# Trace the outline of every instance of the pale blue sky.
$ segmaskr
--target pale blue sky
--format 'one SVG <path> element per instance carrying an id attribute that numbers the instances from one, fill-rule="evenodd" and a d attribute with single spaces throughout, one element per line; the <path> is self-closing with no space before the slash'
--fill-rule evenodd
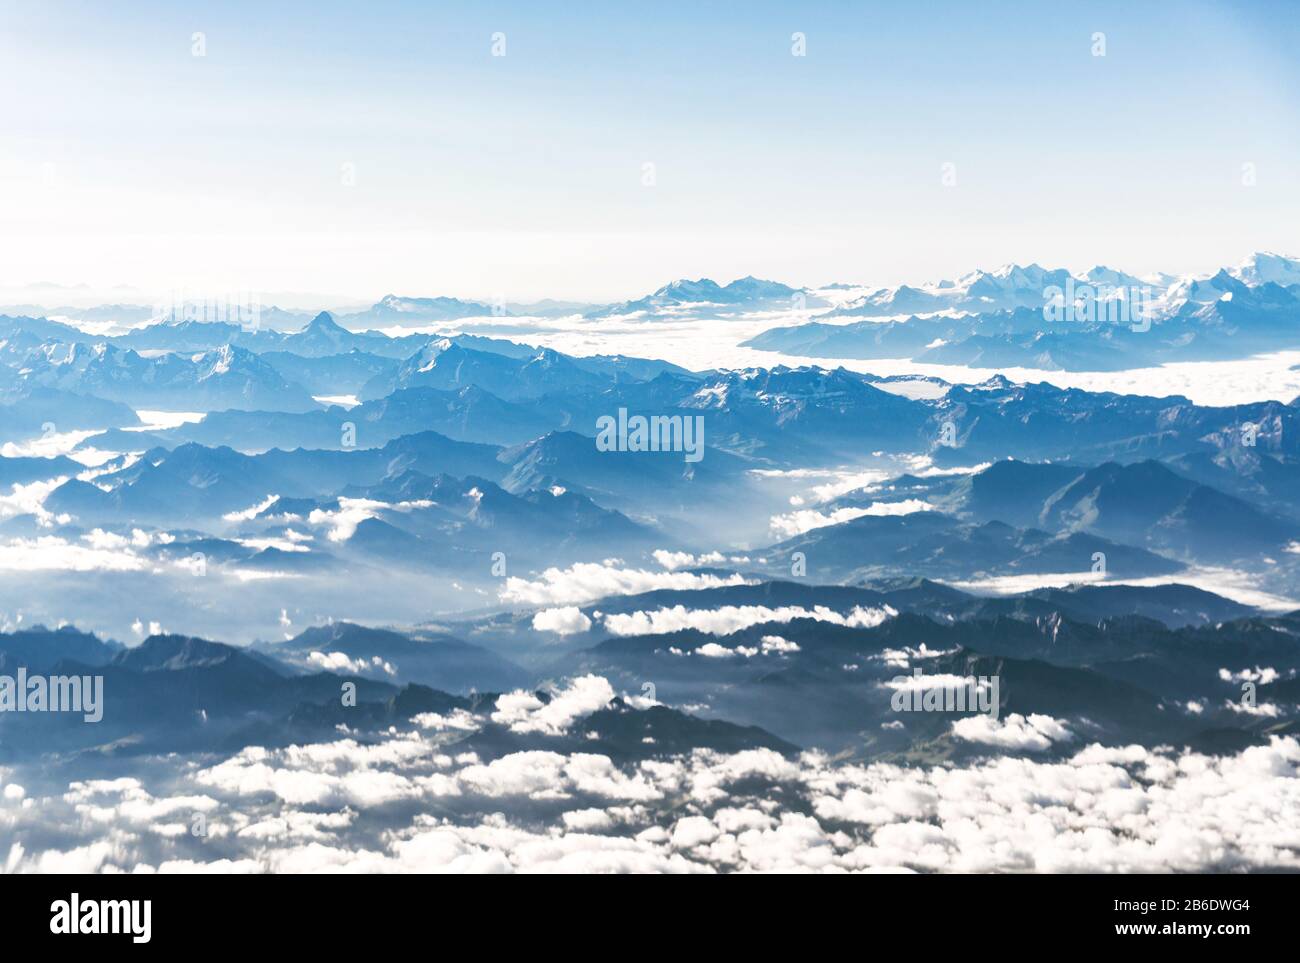
<path id="1" fill-rule="evenodd" d="M 677 276 L 760 274 L 795 283 L 920 281 L 1014 260 L 1083 269 L 1099 261 L 1133 270 L 1208 270 L 1262 248 L 1300 253 L 1299 5 L 1293 3 L 935 4 L 561 4 L 345 4 L 5 3 L 0 3 L 0 288 L 32 281 L 323 291 L 365 298 L 382 294 L 610 298 L 635 295 Z M 791 56 L 792 32 L 806 34 L 807 56 Z M 492 33 L 506 34 L 506 57 L 491 56 Z M 206 35 L 206 57 L 190 55 L 194 31 Z M 1106 57 L 1092 56 L 1093 33 L 1106 33 Z M 955 164 L 956 186 L 942 186 L 942 164 Z M 1242 186 L 1244 163 L 1255 164 L 1256 186 Z M 656 185 L 642 186 L 644 163 L 655 164 Z M 343 184 L 344 164 L 354 165 L 355 185 Z"/>

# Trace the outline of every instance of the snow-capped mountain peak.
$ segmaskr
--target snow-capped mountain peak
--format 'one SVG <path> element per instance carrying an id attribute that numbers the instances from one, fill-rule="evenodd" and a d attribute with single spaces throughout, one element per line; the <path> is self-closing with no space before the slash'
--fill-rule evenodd
<path id="1" fill-rule="evenodd" d="M 1269 252 L 1257 252 L 1244 259 L 1231 273 L 1245 283 L 1252 286 L 1272 282 L 1285 287 L 1291 285 L 1300 284 L 1300 259 Z"/>

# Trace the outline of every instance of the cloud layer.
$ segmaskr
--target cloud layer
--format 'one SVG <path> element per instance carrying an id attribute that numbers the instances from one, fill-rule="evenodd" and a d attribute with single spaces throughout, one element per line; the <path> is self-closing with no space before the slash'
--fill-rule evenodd
<path id="1" fill-rule="evenodd" d="M 536 872 L 903 871 L 1116 872 L 1300 869 L 1294 814 L 1300 806 L 1300 742 L 1289 736 L 1226 757 L 1090 744 L 1055 762 L 1035 758 L 1036 738 L 1057 741 L 1069 735 L 1053 719 L 1016 717 L 966 733 L 988 753 L 961 767 L 836 763 L 815 752 L 792 758 L 765 749 L 728 753 L 700 750 L 620 765 L 598 753 L 533 748 L 485 758 L 456 744 L 477 725 L 473 718 L 425 717 L 374 742 L 347 736 L 316 745 L 245 749 L 222 761 L 171 762 L 129 776 L 77 780 L 56 791 L 37 793 L 14 771 L 0 770 L 0 837 L 9 842 L 0 859 L 7 871 L 137 871 L 300 872 L 339 871 Z M 614 692 L 604 678 L 580 678 L 546 702 L 524 692 L 500 698 L 493 719 L 519 733 L 554 736 L 605 704 Z"/>

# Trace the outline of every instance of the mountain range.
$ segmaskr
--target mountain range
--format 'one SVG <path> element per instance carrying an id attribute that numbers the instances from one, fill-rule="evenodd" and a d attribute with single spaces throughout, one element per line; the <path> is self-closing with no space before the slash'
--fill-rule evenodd
<path id="1" fill-rule="evenodd" d="M 1209 278 L 1158 276 L 1145 279 L 1100 266 L 1078 277 L 1063 269 L 1011 265 L 992 272 L 977 271 L 954 282 L 876 290 L 807 322 L 771 327 L 744 343 L 750 347 L 808 357 L 871 359 L 907 358 L 917 362 L 990 368 L 1021 367 L 1045 370 L 1116 371 L 1176 361 L 1220 360 L 1295 347 L 1300 313 L 1300 261 L 1270 254 L 1257 254 L 1233 271 L 1223 270 Z M 1064 304 L 1062 292 L 1087 291 L 1089 300 Z"/>
<path id="2" fill-rule="evenodd" d="M 615 700 L 576 737 L 599 732 L 623 759 L 714 744 L 717 739 L 790 751 L 797 745 L 855 748 L 860 755 L 955 752 L 944 713 L 904 718 L 890 712 L 889 680 L 920 666 L 927 675 L 999 675 L 1001 714 L 1043 714 L 1085 727 L 1096 740 L 1175 740 L 1216 752 L 1251 744 L 1295 727 L 1286 714 L 1237 715 L 1222 709 L 1185 707 L 1231 697 L 1233 673 L 1259 665 L 1273 665 L 1283 678 L 1261 687 L 1261 700 L 1283 699 L 1299 663 L 1295 647 L 1300 615 L 1262 617 L 1185 587 L 1084 587 L 991 602 L 922 579 L 865 589 L 777 583 L 601 601 L 589 611 L 695 610 L 727 605 L 857 608 L 889 600 L 902 610 L 869 626 L 832 625 L 823 616 L 770 619 L 720 634 L 690 628 L 588 641 L 531 671 L 447 632 L 383 629 L 338 622 L 309 628 L 287 641 L 240 648 L 187 636 L 157 635 L 130 649 L 69 628 L 0 633 L 0 671 L 21 663 L 34 673 L 103 675 L 106 704 L 103 723 L 93 727 L 67 722 L 53 730 L 35 715 L 0 717 L 9 757 L 37 750 L 38 735 L 45 751 L 134 753 L 208 745 L 284 744 L 288 739 L 318 735 L 340 724 L 365 731 L 424 713 L 486 715 L 502 690 L 535 687 L 546 703 L 547 678 L 595 673 L 634 693 L 650 678 L 660 696 L 697 705 L 708 724 L 660 707 Z M 675 731 L 672 741 L 633 740 L 605 731 L 599 723 Z M 1172 624 L 1124 611 L 1135 600 L 1173 615 Z M 351 712 L 341 695 L 347 683 L 355 685 L 360 712 Z"/>
<path id="3" fill-rule="evenodd" d="M 827 302 L 806 289 L 791 287 L 782 283 L 747 276 L 722 285 L 708 278 L 674 280 L 648 295 L 588 312 L 587 316 L 594 318 L 628 315 L 640 315 L 652 318 L 687 313 L 734 314 L 744 310 L 768 310 L 826 306 Z"/>

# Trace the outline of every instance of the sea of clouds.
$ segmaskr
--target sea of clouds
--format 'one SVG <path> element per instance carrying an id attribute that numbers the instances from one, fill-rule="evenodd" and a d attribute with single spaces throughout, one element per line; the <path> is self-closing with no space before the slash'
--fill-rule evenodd
<path id="1" fill-rule="evenodd" d="M 1224 757 L 1156 748 L 1083 745 L 1062 721 L 1042 716 L 960 720 L 951 733 L 976 753 L 966 764 L 916 766 L 838 762 L 812 751 L 789 757 L 764 749 L 730 753 L 701 750 L 620 764 L 600 753 L 530 749 L 487 758 L 457 745 L 487 721 L 459 710 L 451 715 L 422 715 L 375 738 L 345 732 L 329 742 L 280 748 L 249 747 L 226 757 L 148 759 L 120 763 L 131 774 L 74 779 L 39 791 L 26 787 L 22 770 L 0 769 L 0 864 L 6 872 L 314 872 L 318 871 L 575 872 L 899 871 L 1142 872 L 1300 869 L 1300 742 L 1289 736 Z M 605 679 L 589 676 L 573 681 L 547 703 L 524 691 L 501 696 L 488 719 L 516 734 L 561 735 L 615 695 Z"/>

